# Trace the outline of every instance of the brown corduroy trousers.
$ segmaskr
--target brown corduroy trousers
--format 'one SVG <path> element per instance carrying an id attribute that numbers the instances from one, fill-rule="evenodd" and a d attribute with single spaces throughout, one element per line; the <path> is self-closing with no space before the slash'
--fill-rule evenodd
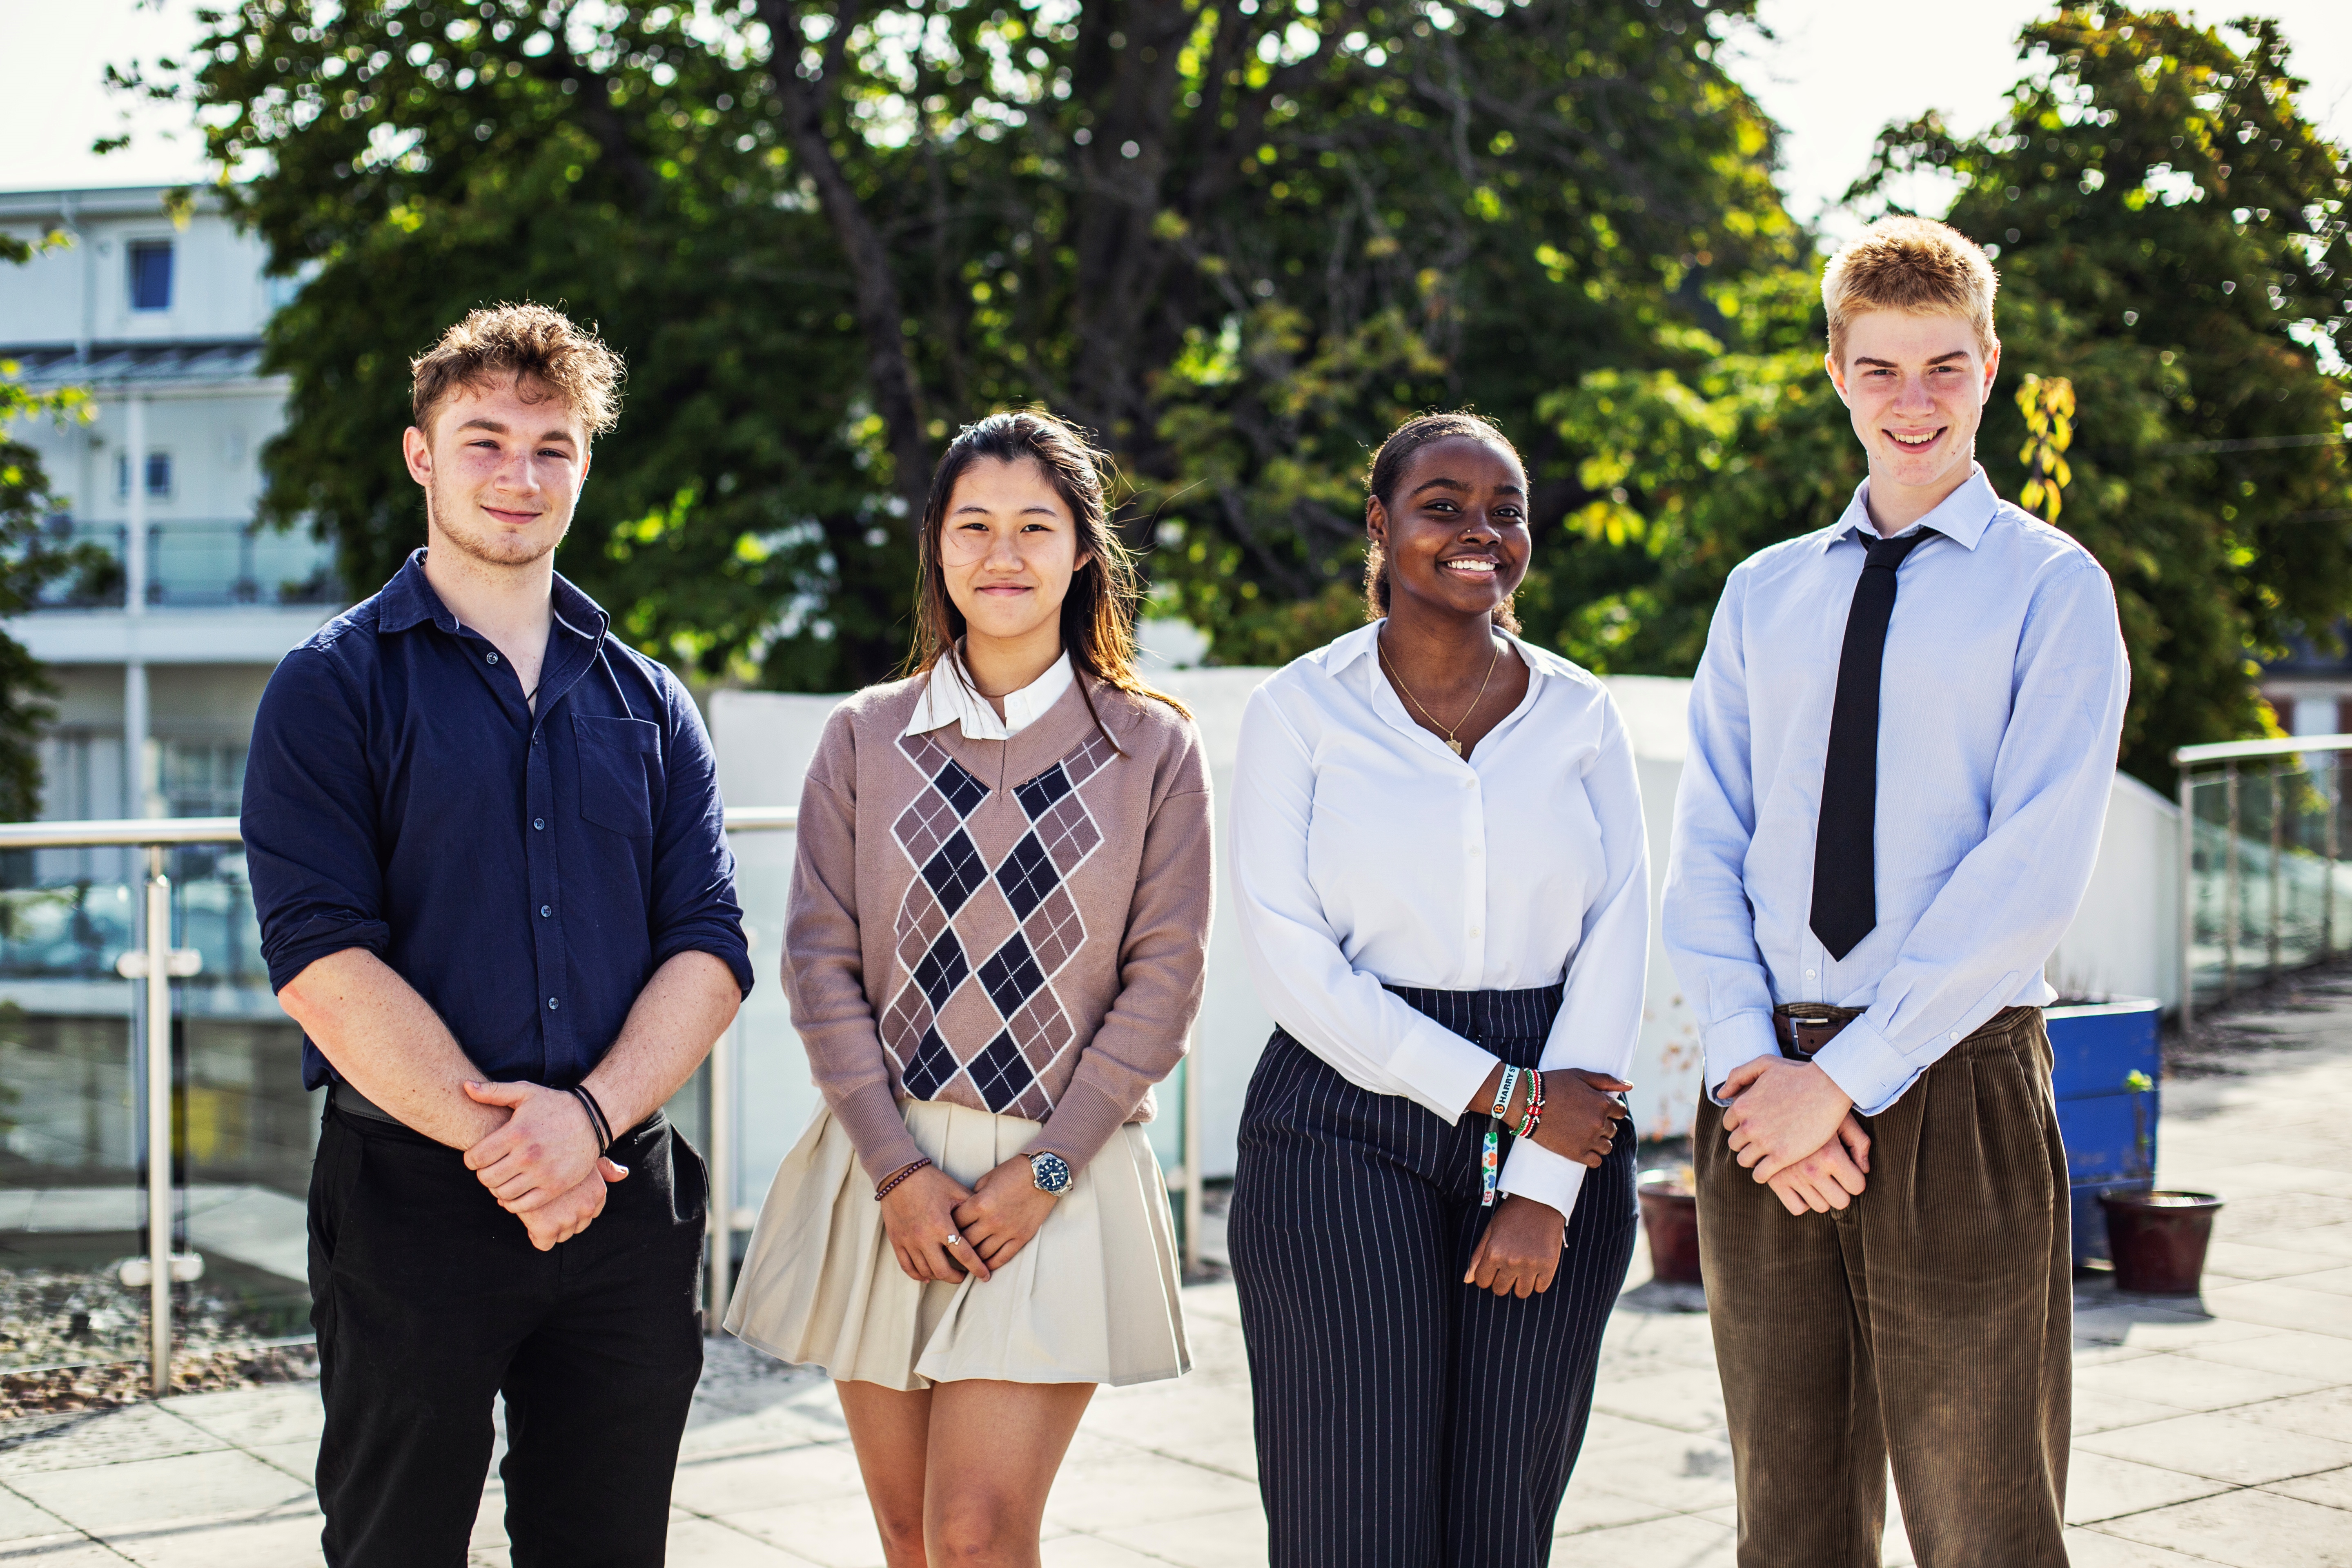
<path id="1" fill-rule="evenodd" d="M 1791 1216 L 1727 1148 L 1718 1108 L 1702 1095 L 1694 1135 L 1702 1261 L 1736 1466 L 1739 1568 L 1879 1568 L 1889 1461 L 1919 1568 L 2063 1568 L 2063 1516 L 2070 1423 L 2072 1273 L 2067 1175 L 2053 1098 L 2051 1049 L 2039 1008 L 2010 1008 L 1957 1045 L 1882 1114 L 1862 1120 L 1873 1140 L 1866 1189 L 1844 1211 Z"/>

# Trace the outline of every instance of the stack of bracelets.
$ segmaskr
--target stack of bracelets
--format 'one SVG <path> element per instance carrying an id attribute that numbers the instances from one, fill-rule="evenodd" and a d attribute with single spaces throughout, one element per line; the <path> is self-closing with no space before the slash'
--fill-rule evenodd
<path id="1" fill-rule="evenodd" d="M 879 1202 L 897 1187 L 921 1169 L 930 1166 L 933 1162 L 926 1156 L 903 1166 L 877 1185 L 874 1194 L 875 1200 Z"/>
<path id="2" fill-rule="evenodd" d="M 1521 1139 L 1532 1138 L 1540 1123 L 1545 1102 L 1542 1072 L 1506 1065 L 1484 1137 L 1481 1153 L 1482 1206 L 1492 1206 L 1496 1201 L 1500 1163 L 1499 1133 L 1507 1120 L 1510 1104 L 1521 1077 L 1528 1079 L 1530 1093 L 1515 1134 Z"/>

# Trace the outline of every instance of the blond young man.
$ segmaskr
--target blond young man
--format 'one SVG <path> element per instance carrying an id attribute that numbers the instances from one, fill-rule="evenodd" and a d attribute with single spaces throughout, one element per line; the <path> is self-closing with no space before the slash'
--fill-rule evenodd
<path id="1" fill-rule="evenodd" d="M 596 338 L 541 306 L 477 310 L 416 361 L 404 459 L 425 500 L 427 539 L 380 593 L 324 626 L 275 671 L 256 719 L 242 820 L 264 951 L 281 1005 L 304 1029 L 306 1081 L 330 1090 L 310 1192 L 310 1274 L 326 1420 L 317 1465 L 325 1561 L 338 1568 L 458 1568 L 466 1560 L 493 1439 L 492 1404 L 505 1398 L 507 1532 L 515 1568 L 648 1568 L 664 1561 L 675 1456 L 702 1361 L 696 1294 L 707 1194 L 701 1162 L 661 1115 L 751 985 L 709 742 L 694 705 L 674 676 L 610 637 L 606 615 L 553 568 L 590 464 L 590 439 L 612 425 L 621 363 Z"/>
<path id="2" fill-rule="evenodd" d="M 2042 965 L 2081 900 L 2102 831 L 2127 691 L 2127 665 L 2106 574 L 2073 539 L 1999 499 L 1974 458 L 1974 438 L 1999 368 L 1992 267 L 1976 245 L 1943 225 L 1905 217 L 1877 224 L 1827 268 L 1828 370 L 1868 457 L 1869 475 L 1837 524 L 1760 552 L 1731 573 L 1696 681 L 1664 910 L 1666 946 L 1705 1033 L 1706 1089 L 1694 1133 L 1705 1272 L 1735 1455 L 1741 1568 L 1876 1568 L 1889 1462 L 1921 1568 L 2060 1565 L 2070 1402 L 2071 1265 L 2066 1173 L 2052 1096 Z"/>

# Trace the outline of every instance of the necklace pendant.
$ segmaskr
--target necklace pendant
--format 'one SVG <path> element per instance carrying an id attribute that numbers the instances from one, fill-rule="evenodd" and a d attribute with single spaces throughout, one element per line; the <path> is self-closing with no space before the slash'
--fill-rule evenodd
<path id="1" fill-rule="evenodd" d="M 1457 739 L 1448 738 L 1446 742 L 1457 757 L 1465 754 L 1463 745 Z"/>

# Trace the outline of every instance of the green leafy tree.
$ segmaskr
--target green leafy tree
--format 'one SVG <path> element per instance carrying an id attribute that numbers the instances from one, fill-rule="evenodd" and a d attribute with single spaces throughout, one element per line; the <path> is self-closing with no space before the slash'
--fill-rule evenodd
<path id="1" fill-rule="evenodd" d="M 2342 373 L 2352 319 L 2352 163 L 2302 115 L 2287 47 L 2275 22 L 2249 19 L 2227 34 L 2170 12 L 2070 7 L 2023 32 L 2022 45 L 2050 60 L 2048 77 L 2021 85 L 2003 121 L 1979 139 L 1954 139 L 1931 119 L 1887 132 L 1864 191 L 1909 168 L 1940 168 L 1964 184 L 1948 221 L 2000 248 L 2006 371 L 2069 377 L 2078 398 L 2063 523 L 2097 554 L 2114 578 L 2133 659 L 2134 700 L 2126 731 L 2125 765 L 2143 778 L 2167 784 L 2175 746 L 2264 731 L 2248 660 L 2306 629 L 2325 638 L 2352 605 L 2352 477 L 2344 444 L 2352 385 Z M 2022 489 L 2025 418 L 2005 396 L 1990 408 L 1981 453 L 2005 495 Z"/>
<path id="2" fill-rule="evenodd" d="M 2249 659 L 2305 627 L 2324 635 L 2352 605 L 2352 481 L 2346 465 L 2345 330 L 2352 310 L 2347 157 L 2301 118 L 2285 47 L 2270 23 L 2248 23 L 2243 44 L 2167 13 L 2068 9 L 2023 31 L 2022 49 L 2046 67 L 2016 88 L 2002 121 L 1979 139 L 1954 139 L 1933 117 L 1887 131 L 1855 196 L 1868 199 L 1896 174 L 1933 167 L 1962 184 L 1948 220 L 1991 248 L 2001 269 L 2002 387 L 1990 405 L 1978 453 L 2004 496 L 2025 492 L 2030 430 L 2011 393 L 2029 374 L 2069 379 L 2076 396 L 2062 523 L 2098 556 L 2115 581 L 2135 679 L 2123 763 L 2139 777 L 2168 786 L 2174 746 L 2263 731 Z M 1596 373 L 1547 404 L 1600 497 L 1571 516 L 1573 576 L 1595 590 L 1557 621 L 1559 645 L 1602 669 L 1688 672 L 1725 574 L 1753 549 L 1835 521 L 1864 466 L 1820 363 L 1823 329 L 1812 279 L 1796 275 L 1750 301 L 1727 301 L 1734 350 L 1700 374 Z"/>
<path id="3" fill-rule="evenodd" d="M 285 0 L 227 6 L 191 58 L 127 80 L 198 109 L 242 214 L 305 288 L 269 329 L 270 362 L 294 380 L 288 429 L 268 454 L 270 514 L 315 521 L 340 542 L 354 593 L 373 588 L 421 534 L 417 500 L 396 459 L 409 354 L 476 302 L 529 294 L 594 321 L 633 365 L 624 424 L 601 447 L 563 568 L 614 609 L 625 634 L 699 671 L 821 689 L 877 678 L 899 655 L 911 563 L 905 521 L 919 510 L 932 458 L 954 425 L 994 406 L 1041 400 L 1099 430 L 1137 481 L 1128 518 L 1165 604 L 1208 626 L 1222 658 L 1280 658 L 1328 634 L 1361 560 L 1355 489 L 1367 447 L 1398 414 L 1433 404 L 1475 403 L 1525 438 L 1554 516 L 1584 500 L 1573 458 L 1533 411 L 1549 391 L 1600 365 L 1696 367 L 1718 315 L 1712 285 L 1786 265 L 1797 237 L 1769 184 L 1770 127 L 1713 60 L 1717 31 L 1749 0 L 1482 0 L 1475 5 L 1321 0 L 1108 0 L 1075 8 L 966 0 L 713 0 L 656 7 L 409 0 L 329 10 Z"/>

